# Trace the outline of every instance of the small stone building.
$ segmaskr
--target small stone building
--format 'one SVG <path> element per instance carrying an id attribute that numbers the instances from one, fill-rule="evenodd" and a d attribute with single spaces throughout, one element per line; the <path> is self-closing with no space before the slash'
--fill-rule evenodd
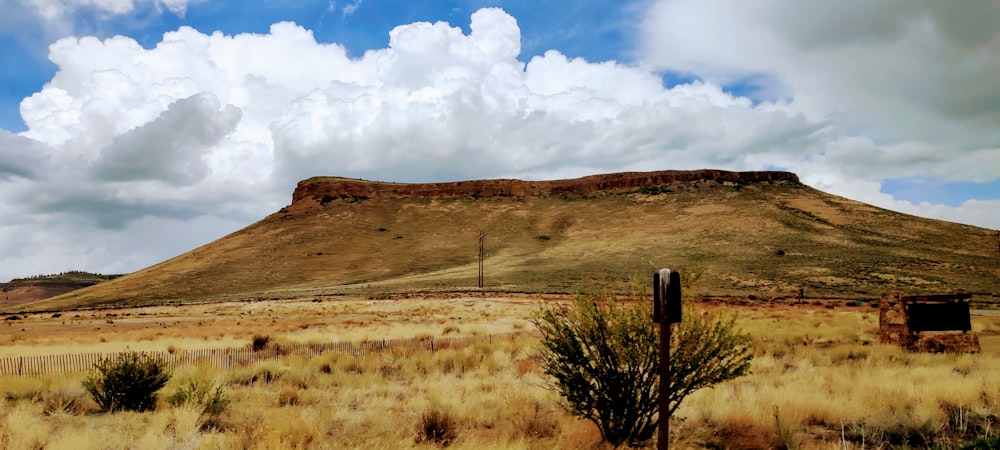
<path id="1" fill-rule="evenodd" d="M 896 344 L 910 351 L 931 352 L 961 352 L 976 353 L 982 351 L 977 334 L 972 332 L 968 300 L 971 294 L 961 294 L 922 296 L 904 296 L 897 292 L 884 294 L 880 300 L 879 333 L 879 342 L 883 344 Z"/>

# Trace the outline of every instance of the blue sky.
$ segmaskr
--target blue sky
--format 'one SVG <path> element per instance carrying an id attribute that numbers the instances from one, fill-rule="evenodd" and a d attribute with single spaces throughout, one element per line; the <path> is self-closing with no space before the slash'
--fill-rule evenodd
<path id="1" fill-rule="evenodd" d="M 295 181 L 320 174 L 409 182 L 508 177 L 550 179 L 617 171 L 674 169 L 791 170 L 817 189 L 906 213 L 1000 229 L 1000 41 L 1000 11 L 988 0 L 941 6 L 903 2 L 765 0 L 754 4 L 710 0 L 430 2 L 393 1 L 45 0 L 0 0 L 0 243 L 0 279 L 73 269 L 110 273 L 132 271 L 184 252 L 251 223 L 288 203 Z"/>
<path id="2" fill-rule="evenodd" d="M 352 57 L 358 57 L 368 50 L 383 48 L 388 44 L 388 32 L 398 25 L 421 21 L 445 21 L 469 31 L 468 16 L 482 7 L 499 6 L 519 19 L 523 39 L 521 57 L 526 60 L 554 48 L 568 56 L 585 58 L 591 61 L 630 61 L 634 6 L 591 0 L 574 1 L 569 8 L 562 1 L 451 1 L 417 2 L 402 0 L 354 2 L 248 0 L 191 3 L 183 16 L 158 11 L 154 4 L 137 4 L 135 13 L 111 17 L 96 8 L 81 8 L 72 18 L 73 28 L 77 33 L 105 38 L 118 34 L 131 37 L 145 48 L 155 47 L 165 32 L 187 25 L 206 33 L 220 31 L 227 34 L 250 33 L 267 33 L 272 23 L 289 20 L 312 30 L 318 41 L 344 45 Z M 0 31 L 0 51 L 6 63 L 0 70 L 3 86 L 0 108 L 0 127 L 10 131 L 24 131 L 18 108 L 20 100 L 40 90 L 58 68 L 48 60 L 46 38 L 41 28 L 23 27 Z M 667 82 L 691 80 L 690 76 L 674 78 L 668 75 Z M 63 37 L 68 34 L 61 33 L 47 38 Z"/>

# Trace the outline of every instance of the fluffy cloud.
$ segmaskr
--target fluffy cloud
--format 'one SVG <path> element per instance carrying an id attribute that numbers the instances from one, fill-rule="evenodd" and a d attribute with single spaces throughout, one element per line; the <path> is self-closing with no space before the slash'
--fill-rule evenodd
<path id="1" fill-rule="evenodd" d="M 0 181 L 8 181 L 12 178 L 16 177 L 35 180 L 44 172 L 47 161 L 47 154 L 43 144 L 5 131 L 0 129 L 0 149 L 4 149 L 0 156 Z"/>
<path id="2" fill-rule="evenodd" d="M 483 10 L 473 15 L 470 35 L 444 23 L 419 23 L 397 28 L 391 32 L 389 48 L 370 52 L 353 64 L 375 72 L 377 83 L 367 84 L 339 80 L 293 100 L 282 116 L 271 125 L 278 178 L 298 179 L 313 171 L 412 181 L 510 176 L 544 177 L 623 169 L 694 168 L 706 165 L 750 169 L 746 156 L 791 148 L 796 153 L 817 143 L 817 133 L 825 124 L 809 122 L 803 115 L 754 107 L 749 100 L 724 93 L 716 84 L 701 82 L 665 89 L 655 73 L 611 62 L 593 63 L 551 51 L 524 64 L 518 60 L 520 36 L 515 19 L 497 10 Z"/>
<path id="3" fill-rule="evenodd" d="M 59 271 L 72 267 L 107 272 L 133 270 L 187 250 L 266 215 L 288 202 L 295 181 L 320 174 L 398 181 L 439 181 L 494 177 L 557 178 L 611 171 L 712 168 L 755 170 L 778 166 L 795 169 L 811 184 L 857 198 L 887 201 L 869 167 L 892 166 L 900 177 L 955 162 L 936 153 L 933 141 L 885 140 L 872 134 L 846 133 L 852 122 L 841 122 L 828 97 L 810 99 L 808 86 L 778 71 L 770 90 L 796 93 L 790 101 L 756 102 L 724 92 L 720 85 L 761 70 L 751 58 L 741 56 L 730 66 L 717 59 L 703 64 L 695 51 L 674 59 L 648 48 L 649 64 L 707 74 L 704 80 L 666 88 L 656 72 L 637 66 L 570 58 L 554 50 L 525 62 L 520 60 L 520 31 L 515 19 L 499 9 L 482 9 L 471 16 L 470 34 L 443 22 L 406 24 L 391 30 L 389 46 L 351 59 L 341 45 L 318 43 L 310 31 L 291 23 L 275 23 L 268 34 L 206 34 L 186 26 L 166 34 L 154 48 L 144 48 L 128 37 L 62 39 L 50 46 L 50 58 L 60 70 L 44 88 L 20 104 L 27 130 L 18 136 L 0 132 L 0 145 L 14 150 L 0 155 L 0 214 L 18 219 L 0 226 L 0 236 L 28 235 L 1 254 L 18 256 L 0 260 L 0 276 Z M 991 180 L 995 149 L 984 136 L 956 157 L 964 164 L 977 164 L 980 179 Z M 970 202 L 958 208 L 909 208 L 945 216 L 995 206 L 987 202 Z M 990 114 L 971 107 L 962 110 L 983 121 Z M 659 4 L 649 20 L 660 17 Z M 764 35 L 765 45 L 778 39 Z M 168 228 L 172 238 L 159 239 Z M 894 203 L 898 210 L 914 206 Z"/>
<path id="4" fill-rule="evenodd" d="M 220 112 L 218 101 L 212 94 L 202 93 L 174 102 L 162 113 L 150 122 L 115 137 L 111 144 L 105 147 L 94 167 L 97 176 L 105 180 L 120 181 L 153 180 L 176 186 L 187 186 L 198 183 L 211 173 L 205 159 L 206 153 L 234 129 L 241 116 L 240 109 L 230 105 Z"/>
<path id="5" fill-rule="evenodd" d="M 932 2 L 890 1 L 806 2 L 774 0 L 751 4 L 714 1 L 664 0 L 655 2 L 643 25 L 643 61 L 659 68 L 691 73 L 722 84 L 745 81 L 760 84 L 762 95 L 786 99 L 790 108 L 804 112 L 812 119 L 835 117 L 839 134 L 866 136 L 890 153 L 913 141 L 912 152 L 921 153 L 936 148 L 941 156 L 925 158 L 929 164 L 947 164 L 947 154 L 990 151 L 995 160 L 1000 160 L 1000 107 L 1000 29 L 992 25 L 1000 21 L 1000 9 L 990 0 L 966 2 L 960 7 Z M 995 165 L 986 173 L 974 173 L 980 179 L 995 179 L 999 174 Z M 966 170 L 951 171 L 953 179 L 965 179 Z"/>
<path id="6" fill-rule="evenodd" d="M 991 0 L 965 2 L 961 6 L 931 2 L 893 1 L 802 2 L 787 0 L 735 3 L 718 1 L 658 0 L 651 5 L 642 25 L 641 59 L 651 67 L 691 74 L 715 83 L 754 86 L 757 99 L 773 101 L 776 109 L 801 112 L 811 120 L 831 123 L 820 152 L 782 164 L 812 180 L 834 171 L 844 174 L 838 183 L 825 185 L 835 192 L 853 192 L 854 198 L 909 212 L 997 227 L 997 216 L 984 210 L 990 202 L 970 202 L 957 209 L 897 202 L 879 192 L 879 180 L 920 176 L 952 181 L 992 182 L 1000 178 L 1000 65 L 1000 11 Z M 862 192 L 847 186 L 869 186 Z"/>

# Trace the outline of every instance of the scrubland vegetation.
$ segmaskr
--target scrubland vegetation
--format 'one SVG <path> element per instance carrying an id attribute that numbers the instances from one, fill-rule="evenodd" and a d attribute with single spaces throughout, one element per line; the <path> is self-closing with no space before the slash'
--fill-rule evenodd
<path id="1" fill-rule="evenodd" d="M 982 354 L 935 354 L 907 353 L 897 347 L 877 345 L 878 311 L 860 307 L 835 309 L 741 309 L 739 322 L 754 339 L 755 356 L 751 374 L 713 390 L 694 393 L 677 413 L 687 418 L 678 424 L 674 436 L 690 446 L 707 442 L 726 448 L 921 448 L 933 447 L 956 448 L 979 437 L 997 435 L 997 424 L 1000 413 L 1000 348 L 985 344 Z M 987 337 L 1000 331 L 1000 317 L 973 317 L 974 329 Z"/>
<path id="2" fill-rule="evenodd" d="M 607 448 L 593 423 L 571 417 L 561 407 L 558 393 L 544 388 L 544 373 L 536 361 L 538 338 L 526 333 L 518 337 L 418 354 L 388 352 L 361 357 L 332 351 L 310 359 L 298 357 L 231 370 L 220 370 L 202 364 L 175 369 L 152 411 L 103 413 L 83 387 L 84 374 L 0 379 L 0 448 L 386 448 L 566 448 Z M 671 426 L 672 448 L 896 448 L 955 447 L 997 433 L 1000 410 L 1000 348 L 986 343 L 1000 331 L 1000 317 L 973 317 L 974 328 L 985 336 L 983 354 L 913 354 L 876 343 L 877 311 L 869 307 L 771 306 L 744 307 L 690 302 L 686 315 L 708 311 L 737 316 L 737 326 L 750 336 L 754 355 L 749 375 L 691 394 L 679 408 Z M 504 322 L 509 331 L 532 331 L 523 325 L 525 308 L 511 308 L 508 314 L 494 312 L 493 319 Z M 433 334 L 461 334 L 466 329 L 460 319 L 434 324 Z"/>

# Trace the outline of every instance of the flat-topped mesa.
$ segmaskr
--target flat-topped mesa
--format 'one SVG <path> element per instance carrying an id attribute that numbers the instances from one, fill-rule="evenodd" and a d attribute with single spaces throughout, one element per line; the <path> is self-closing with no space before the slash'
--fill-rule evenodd
<path id="1" fill-rule="evenodd" d="M 619 193 L 637 190 L 643 187 L 702 181 L 720 183 L 727 182 L 743 184 L 780 181 L 799 183 L 798 177 L 791 172 L 768 171 L 736 172 L 704 169 L 691 171 L 628 172 L 588 176 L 580 178 L 548 181 L 526 181 L 514 179 L 502 179 L 430 183 L 399 183 L 381 182 L 335 177 L 315 177 L 299 182 L 293 194 L 293 204 L 309 199 L 323 203 L 337 199 L 422 198 L 488 197 L 500 196 L 507 197 L 526 197 L 563 194 L 588 195 L 603 192 Z"/>

